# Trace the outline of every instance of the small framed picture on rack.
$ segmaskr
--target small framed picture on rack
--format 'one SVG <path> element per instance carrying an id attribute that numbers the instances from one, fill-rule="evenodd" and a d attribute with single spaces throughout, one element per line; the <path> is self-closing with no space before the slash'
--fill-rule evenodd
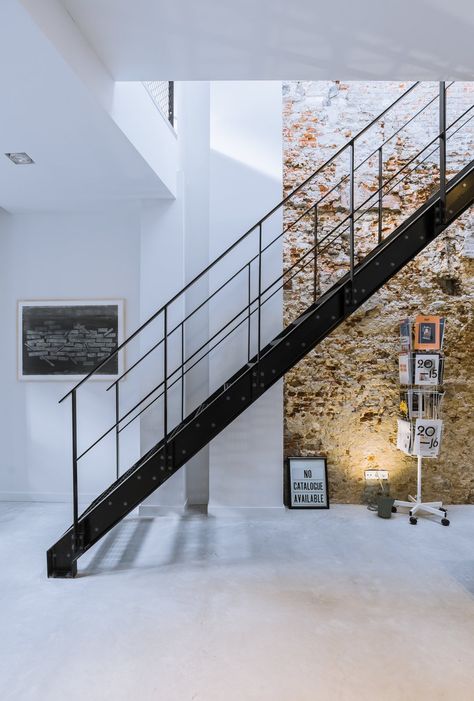
<path id="1" fill-rule="evenodd" d="M 288 477 L 289 484 L 288 487 L 288 507 L 298 509 L 329 509 L 329 500 L 327 470 L 326 458 L 321 456 L 314 457 L 289 457 L 287 461 Z"/>
<path id="2" fill-rule="evenodd" d="M 415 330 L 414 349 L 427 351 L 430 350 L 440 350 L 441 346 L 441 317 L 437 316 L 420 316 L 415 317 Z"/>

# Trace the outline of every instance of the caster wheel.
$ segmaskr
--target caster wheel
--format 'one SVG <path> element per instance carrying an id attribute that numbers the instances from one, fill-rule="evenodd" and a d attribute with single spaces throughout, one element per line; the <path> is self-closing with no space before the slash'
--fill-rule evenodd
<path id="1" fill-rule="evenodd" d="M 448 526 L 450 525 L 450 521 L 446 518 L 442 518 L 441 520 L 441 524 L 444 526 Z"/>
<path id="2" fill-rule="evenodd" d="M 411 523 L 409 524 L 416 525 L 417 523 L 417 518 L 412 516 L 410 516 L 409 522 Z"/>
<path id="3" fill-rule="evenodd" d="M 397 513 L 397 508 L 396 506 L 392 506 L 392 510 L 391 508 L 392 513 Z"/>

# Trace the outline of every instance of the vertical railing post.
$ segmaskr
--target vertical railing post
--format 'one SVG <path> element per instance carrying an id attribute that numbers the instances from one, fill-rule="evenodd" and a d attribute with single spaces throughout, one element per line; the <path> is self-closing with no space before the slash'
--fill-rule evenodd
<path id="1" fill-rule="evenodd" d="M 440 182 L 440 191 L 441 213 L 444 220 L 446 213 L 446 90 L 444 81 L 440 81 L 439 86 L 439 160 Z"/>
<path id="2" fill-rule="evenodd" d="M 378 150 L 378 243 L 380 244 L 382 240 L 383 220 L 383 160 L 382 145 Z"/>
<path id="3" fill-rule="evenodd" d="M 318 217 L 317 202 L 314 206 L 314 255 L 313 278 L 313 301 L 316 302 L 317 295 L 318 281 L 318 262 L 317 258 L 318 252 Z"/>
<path id="4" fill-rule="evenodd" d="M 167 333 L 167 328 L 168 324 L 167 313 L 168 308 L 165 305 L 164 310 L 164 320 L 163 322 L 164 332 L 163 369 L 164 374 L 163 381 L 163 399 L 164 403 L 163 408 L 164 443 L 165 458 L 167 461 L 167 445 L 168 423 L 168 399 L 167 394 L 168 386 L 167 381 L 168 377 L 168 356 Z"/>
<path id="5" fill-rule="evenodd" d="M 350 217 L 350 270 L 351 292 L 351 296 L 353 297 L 354 266 L 354 260 L 355 256 L 354 249 L 354 211 L 355 207 L 354 196 L 354 164 L 355 160 L 354 147 L 354 140 L 351 140 L 350 145 L 350 191 L 349 195 Z"/>
<path id="6" fill-rule="evenodd" d="M 257 357 L 260 361 L 261 341 L 261 302 L 262 280 L 262 222 L 260 222 L 258 226 L 259 226 L 259 242 L 258 265 L 258 312 L 257 310 L 258 319 L 257 326 L 258 324 L 257 337 Z"/>
<path id="7" fill-rule="evenodd" d="M 77 550 L 79 543 L 78 514 L 78 466 L 77 433 L 77 404 L 76 389 L 73 389 L 71 396 L 72 420 L 72 456 L 73 478 L 73 532 L 74 540 L 73 544 L 75 552 Z"/>
<path id="8" fill-rule="evenodd" d="M 168 85 L 168 119 L 172 126 L 174 126 L 174 82 L 169 80 Z"/>
<path id="9" fill-rule="evenodd" d="M 181 323 L 181 421 L 185 420 L 184 419 L 184 403 L 185 399 L 184 394 L 184 374 L 185 352 L 184 329 L 184 320 Z"/>
<path id="10" fill-rule="evenodd" d="M 248 303 L 247 326 L 247 339 L 248 357 L 248 361 L 250 361 L 251 353 L 251 262 L 247 263 L 248 277 Z"/>
<path id="11" fill-rule="evenodd" d="M 120 409 L 119 386 L 119 381 L 117 381 L 115 385 L 115 432 L 116 454 L 116 478 L 119 479 L 120 465 L 120 432 L 119 428 L 120 416 Z"/>

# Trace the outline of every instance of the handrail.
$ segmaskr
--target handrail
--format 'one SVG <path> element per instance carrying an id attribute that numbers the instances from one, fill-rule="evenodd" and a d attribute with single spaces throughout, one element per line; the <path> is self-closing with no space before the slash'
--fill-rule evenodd
<path id="1" fill-rule="evenodd" d="M 336 241 L 340 239 L 349 226 L 345 226 L 324 248 L 320 249 L 321 245 L 350 220 L 350 214 L 334 227 L 319 241 L 317 245 L 310 248 L 277 278 L 260 292 L 262 297 L 274 287 L 279 281 L 284 280 L 282 284 L 261 302 L 262 306 L 270 300 L 288 281 L 292 279 L 312 262 L 315 252 L 321 254 Z M 438 134 L 384 182 L 382 186 L 370 194 L 354 211 L 359 212 L 364 206 L 377 197 L 381 189 L 387 194 L 399 184 L 435 153 L 438 147 L 434 149 L 414 168 L 408 168 L 412 163 L 434 143 L 438 140 L 440 135 Z M 257 308 L 251 309 L 258 301 L 258 296 L 256 296 L 186 359 L 185 366 L 212 341 L 225 331 L 227 327 L 248 311 L 250 317 L 257 313 Z M 164 385 L 164 379 L 151 390 L 95 441 L 77 457 L 78 461 L 115 429 L 141 405 Z M 118 431 L 121 432 L 165 393 L 161 392 Z M 220 343 L 244 323 L 248 317 L 241 320 L 221 339 L 209 350 L 214 350 Z M 467 114 L 474 109 L 473 104 L 447 126 L 447 132 Z M 191 317 L 194 310 L 169 332 L 168 337 L 180 328 L 186 320 Z M 387 190 L 386 186 L 407 168 L 408 172 Z M 449 139 L 470 121 L 474 119 L 474 114 L 446 138 Z M 310 254 L 314 254 L 292 276 L 286 277 L 290 272 L 302 263 Z M 199 357 L 189 368 L 184 370 L 184 376 L 199 363 L 206 355 Z M 222 289 L 229 280 L 233 279 L 247 267 L 247 263 L 219 288 L 216 292 Z M 182 363 L 168 374 L 169 380 L 184 367 Z M 145 357 L 163 342 L 164 337 L 141 358 Z M 173 387 L 182 378 L 178 375 L 167 388 Z M 370 207 L 362 212 L 354 221 L 358 221 L 369 211 Z M 305 213 L 309 213 L 316 205 L 312 205 Z M 121 378 L 118 378 L 107 390 L 114 386 Z M 251 260 L 255 260 L 259 256 L 254 256 Z M 140 360 L 129 369 L 133 369 Z M 275 238 L 269 245 L 277 240 Z"/>
<path id="2" fill-rule="evenodd" d="M 263 306 L 291 280 L 313 262 L 313 300 L 321 299 L 337 285 L 347 285 L 347 295 L 355 302 L 353 289 L 354 271 L 359 262 L 356 246 L 355 225 L 378 201 L 378 243 L 383 242 L 383 198 L 408 177 L 438 150 L 439 154 L 440 203 L 441 213 L 445 217 L 446 177 L 446 142 L 473 119 L 473 115 L 463 122 L 464 117 L 474 109 L 474 103 L 447 127 L 446 120 L 446 92 L 454 84 L 440 81 L 438 94 L 427 102 L 359 163 L 355 164 L 355 145 L 358 139 L 420 84 L 417 80 L 392 103 L 337 151 L 252 227 L 210 263 L 61 398 L 60 403 L 71 395 L 72 407 L 74 548 L 78 543 L 78 461 L 115 429 L 117 480 L 119 476 L 119 434 L 163 396 L 163 436 L 165 461 L 169 441 L 190 420 L 184 409 L 184 381 L 189 372 L 241 326 L 247 322 L 247 349 L 248 363 L 259 362 L 269 351 L 270 346 L 261 337 L 261 313 Z M 77 436 L 77 390 L 122 350 L 159 316 L 163 316 L 162 338 L 154 344 L 106 389 L 115 388 L 115 423 L 101 436 L 79 454 Z M 245 271 L 248 302 L 235 315 L 232 311 L 226 316 L 232 316 L 216 331 L 209 331 L 204 342 L 199 341 L 199 347 L 185 356 L 185 323 L 214 298 L 223 289 Z M 168 323 L 170 306 L 212 269 L 252 233 L 258 234 L 258 252 L 214 290 L 201 302 L 170 329 Z M 319 198 L 313 190 L 298 199 L 298 204 L 316 198 L 304 212 L 286 226 L 282 226 L 279 234 L 264 245 L 262 238 L 263 223 L 287 203 L 323 170 L 350 149 L 349 172 Z M 400 167 L 391 173 L 383 171 L 383 147 L 437 100 L 439 104 L 439 124 L 436 135 L 413 155 L 407 154 Z M 312 214 L 310 225 L 314 238 L 308 250 L 272 281 L 263 283 L 262 270 L 262 255 L 308 214 Z M 119 383 L 124 377 L 163 343 L 163 379 L 125 413 L 120 416 Z M 349 270 L 343 277 L 338 279 L 321 295 L 321 288 L 318 284 L 318 257 L 343 236 L 349 230 Z M 339 187 L 348 180 L 350 184 L 348 214 L 327 231 L 318 218 L 318 207 Z M 356 207 L 354 185 L 356 172 L 378 153 L 378 186 Z M 181 422 L 168 426 L 169 390 L 181 381 Z M 168 362 L 169 338 L 178 331 L 182 332 L 175 341 L 181 344 L 181 364 L 175 357 L 170 368 Z M 256 271 L 251 265 L 258 260 L 258 290 L 252 290 L 252 270 L 255 284 Z M 252 327 L 256 338 L 257 353 L 251 355 Z M 216 396 L 228 386 L 215 391 Z M 324 235 L 318 239 L 318 234 L 322 229 Z"/>
<path id="3" fill-rule="evenodd" d="M 283 206 L 325 168 L 333 162 L 347 149 L 393 108 L 419 85 L 420 81 L 416 81 L 393 102 L 362 129 L 310 175 L 263 217 L 208 265 L 150 317 L 124 341 L 59 400 L 59 404 L 86 382 L 122 350 L 168 307 L 187 291 L 254 231 Z"/>

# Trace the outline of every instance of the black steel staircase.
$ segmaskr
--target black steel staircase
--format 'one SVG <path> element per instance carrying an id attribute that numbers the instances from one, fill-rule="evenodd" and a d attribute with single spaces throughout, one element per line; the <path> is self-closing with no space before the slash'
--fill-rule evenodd
<path id="1" fill-rule="evenodd" d="M 474 202 L 474 161 L 468 153 L 463 168 L 447 169 L 447 147 L 474 117 L 474 104 L 446 124 L 446 102 L 454 83 L 433 85 L 433 94 L 420 109 L 417 102 L 410 119 L 397 126 L 387 138 L 379 138 L 380 125 L 404 101 L 409 101 L 422 84 L 414 83 L 400 97 L 177 294 L 63 398 L 72 400 L 73 480 L 73 524 L 47 552 L 48 575 L 54 577 L 75 577 L 78 558 L 209 442 L 434 239 Z M 120 377 L 109 386 L 115 407 L 115 422 L 82 451 L 78 434 L 78 395 L 97 371 L 113 357 L 152 329 L 153 325 L 160 325 L 159 333 Z M 230 338 L 243 356 L 233 375 L 198 406 L 188 407 L 185 400 L 186 381 L 189 374 Z M 432 195 L 384 238 L 383 207 L 386 196 L 428 162 L 440 180 L 432 182 Z M 103 441 L 113 439 L 117 458 L 115 481 L 80 514 L 78 503 L 78 467 L 81 460 Z M 313 283 L 313 302 L 272 339 L 265 330 L 264 317 L 270 302 L 294 277 L 309 269 Z M 119 476 L 120 433 L 152 407 L 158 408 L 162 426 L 157 427 L 156 445 Z M 424 117 L 435 110 L 435 134 L 421 150 L 405 158 L 401 167 L 387 176 L 386 158 L 398 134 L 420 116 Z M 158 358 L 156 375 L 141 398 L 122 412 L 120 391 L 123 381 L 152 357 Z M 216 330 L 212 329 L 193 349 L 188 342 L 190 326 L 204 309 L 212 316 L 222 295 L 230 295 L 236 306 Z M 297 226 L 312 230 L 313 244 L 285 271 L 278 271 L 278 247 L 286 233 Z M 323 287 L 319 274 L 322 256 L 336 244 L 343 249 L 344 272 Z M 321 225 L 321 211 L 337 188 L 346 188 L 346 207 L 334 226 Z M 376 236 L 370 251 L 359 249 L 357 232 L 367 214 L 377 219 Z M 325 168 L 335 173 L 335 185 L 321 196 L 316 180 Z M 356 182 L 359 173 L 373 184 L 369 196 L 357 203 Z M 182 303 L 191 292 L 197 292 L 191 311 Z M 283 227 L 282 218 L 296 211 L 298 215 Z M 376 148 L 367 148 L 377 137 L 370 137 L 370 130 L 378 130 Z M 341 162 L 345 163 L 347 172 L 340 177 Z M 373 166 L 373 178 L 366 171 Z"/>

